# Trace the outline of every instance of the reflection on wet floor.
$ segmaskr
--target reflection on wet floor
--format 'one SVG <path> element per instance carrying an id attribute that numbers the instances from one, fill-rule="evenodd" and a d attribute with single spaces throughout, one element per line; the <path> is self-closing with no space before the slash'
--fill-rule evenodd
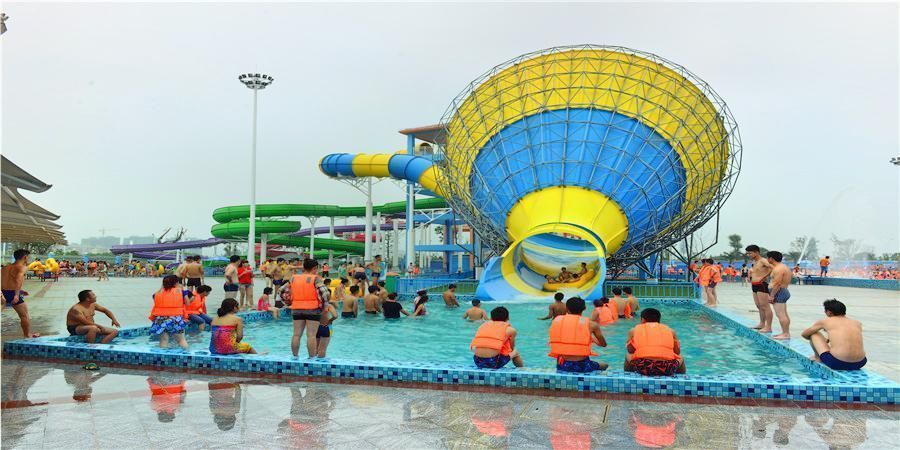
<path id="1" fill-rule="evenodd" d="M 854 448 L 863 444 L 872 448 L 895 448 L 900 440 L 900 414 L 875 408 L 863 411 L 785 407 L 730 406 L 725 404 L 694 404 L 569 398 L 321 383 L 252 377 L 208 375 L 112 368 L 89 372 L 76 365 L 4 359 L 2 365 L 2 448 L 80 448 L 209 447 L 236 446 L 254 448 L 456 448 L 465 447 L 570 449 L 575 448 Z"/>

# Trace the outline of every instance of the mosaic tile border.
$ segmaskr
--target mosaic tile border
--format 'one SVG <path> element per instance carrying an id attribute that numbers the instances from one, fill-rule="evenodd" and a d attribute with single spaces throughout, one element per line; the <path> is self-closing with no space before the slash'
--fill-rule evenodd
<path id="1" fill-rule="evenodd" d="M 811 362 L 792 344 L 786 345 L 755 333 L 745 335 L 788 358 L 795 358 L 807 361 L 811 376 L 807 379 L 778 376 L 738 376 L 678 375 L 671 377 L 647 377 L 615 370 L 592 374 L 562 374 L 552 370 L 524 369 L 481 370 L 469 365 L 388 362 L 339 359 L 297 359 L 280 355 L 212 355 L 205 351 L 185 352 L 179 349 L 155 349 L 151 351 L 113 345 L 87 344 L 76 337 L 50 337 L 6 342 L 3 353 L 13 356 L 104 362 L 137 366 L 150 365 L 163 368 L 198 369 L 403 382 L 417 382 L 447 385 L 469 385 L 532 389 L 543 389 L 673 396 L 769 399 L 781 400 L 887 404 L 900 404 L 900 385 L 877 375 L 862 371 L 850 373 L 837 373 L 819 364 Z M 645 304 L 663 303 L 680 304 L 703 311 L 711 317 L 738 331 L 745 328 L 742 318 L 724 311 L 710 310 L 693 300 L 647 300 Z M 146 336 L 149 326 L 121 330 L 122 337 Z M 268 313 L 242 313 L 245 321 L 272 320 Z"/>

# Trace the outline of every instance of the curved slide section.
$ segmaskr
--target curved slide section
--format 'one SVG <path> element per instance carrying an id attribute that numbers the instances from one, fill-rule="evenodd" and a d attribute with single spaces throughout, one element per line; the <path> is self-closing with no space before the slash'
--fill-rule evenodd
<path id="1" fill-rule="evenodd" d="M 415 182 L 439 196 L 443 196 L 439 182 L 439 172 L 430 158 L 399 153 L 393 154 L 360 154 L 339 153 L 327 155 L 319 161 L 320 171 L 331 178 L 362 177 L 393 178 Z"/>
<path id="2" fill-rule="evenodd" d="M 214 246 L 224 242 L 222 239 L 212 238 L 211 239 L 192 241 L 186 241 L 169 243 L 153 244 L 120 245 L 112 246 L 110 250 L 112 254 L 139 253 L 151 253 L 160 252 L 183 249 L 188 249 Z"/>
<path id="3" fill-rule="evenodd" d="M 333 205 L 286 204 L 268 204 L 256 206 L 256 214 L 257 218 L 282 217 L 365 217 L 365 207 L 345 207 Z M 255 227 L 257 238 L 264 233 L 268 234 L 267 244 L 309 248 L 311 241 L 309 236 L 310 230 L 300 230 L 301 225 L 299 221 L 278 220 L 256 220 Z M 220 207 L 213 212 L 213 217 L 218 223 L 212 227 L 211 234 L 217 238 L 228 240 L 245 240 L 249 232 L 249 205 Z M 364 253 L 364 243 L 328 238 L 315 238 L 315 245 L 317 250 L 313 256 L 317 258 L 328 257 L 328 249 L 339 253 L 334 256 L 349 254 L 360 255 Z M 405 201 L 388 203 L 373 207 L 373 212 L 391 215 L 405 212 Z M 433 209 L 446 207 L 446 202 L 440 198 L 424 198 L 416 201 L 415 209 Z M 316 227 L 315 234 L 328 233 L 328 227 Z M 382 224 L 382 230 L 392 229 L 392 225 L 388 228 Z M 348 231 L 353 231 L 355 226 L 348 226 Z M 343 227 L 335 227 L 336 232 Z"/>

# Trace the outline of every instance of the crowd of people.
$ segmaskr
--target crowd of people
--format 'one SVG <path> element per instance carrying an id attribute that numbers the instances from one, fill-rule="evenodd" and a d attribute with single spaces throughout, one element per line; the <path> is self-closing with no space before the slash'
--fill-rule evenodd
<path id="1" fill-rule="evenodd" d="M 398 300 L 397 292 L 388 292 L 382 279 L 383 267 L 379 256 L 367 264 L 341 265 L 336 282 L 332 282 L 330 268 L 313 259 L 266 260 L 261 267 L 267 284 L 255 306 L 258 311 L 271 312 L 276 319 L 283 313 L 289 313 L 294 322 L 290 349 L 297 358 L 305 335 L 308 357 L 326 357 L 335 319 L 356 319 L 361 305 L 365 315 L 381 315 L 387 319 L 427 315 L 428 291 L 418 291 L 409 312 Z M 608 346 L 601 329 L 620 320 L 633 320 L 638 311 L 641 319 L 629 331 L 623 370 L 650 376 L 686 373 L 686 367 L 675 331 L 663 324 L 661 312 L 654 308 L 642 309 L 629 287 L 613 287 L 611 298 L 604 297 L 594 300 L 589 317 L 583 317 L 588 305 L 580 296 L 566 299 L 562 293 L 557 293 L 542 320 L 551 320 L 548 335 L 549 355 L 555 359 L 557 371 L 581 373 L 607 369 L 608 364 L 590 359 L 598 355 L 592 348 Z M 152 296 L 150 335 L 158 336 L 160 348 L 167 348 L 171 340 L 184 349 L 189 349 L 184 333 L 190 323 L 196 324 L 201 332 L 210 329 L 209 351 L 214 354 L 257 353 L 243 338 L 243 319 L 236 313 L 253 307 L 253 272 L 246 260 L 234 255 L 225 270 L 224 297 L 213 318 L 207 314 L 206 301 L 213 288 L 206 284 L 200 257 L 190 257 L 171 274 L 163 277 L 161 286 Z M 778 318 L 782 332 L 772 338 L 790 339 L 787 307 L 792 270 L 783 264 L 781 252 L 770 251 L 763 257 L 758 246 L 750 245 L 745 250 L 752 263 L 747 276 L 761 322 L 753 328 L 762 333 L 772 333 L 773 316 Z M 856 370 L 866 364 L 860 322 L 846 317 L 846 306 L 835 299 L 824 303 L 826 317 L 801 333 L 810 342 L 817 360 L 836 370 Z M 499 369 L 511 362 L 518 368 L 525 364 L 516 348 L 517 331 L 511 324 L 509 311 L 503 305 L 486 312 L 478 299 L 461 316 L 469 321 L 482 321 L 470 344 L 474 365 L 484 369 Z M 109 343 L 117 336 L 119 324 L 113 312 L 99 304 L 92 290 L 82 290 L 66 316 L 66 328 L 71 335 L 85 336 L 87 342 Z M 7 305 L 13 307 L 20 316 L 24 336 L 33 337 L 22 288 L 29 255 L 24 249 L 14 252 L 15 262 L 2 269 L 2 292 Z M 697 280 L 704 288 L 708 305 L 715 306 L 715 284 L 721 281 L 721 275 L 712 260 L 705 259 L 697 269 Z M 441 295 L 447 308 L 460 307 L 451 283 Z M 96 311 L 110 318 L 112 327 L 100 326 L 94 319 Z"/>

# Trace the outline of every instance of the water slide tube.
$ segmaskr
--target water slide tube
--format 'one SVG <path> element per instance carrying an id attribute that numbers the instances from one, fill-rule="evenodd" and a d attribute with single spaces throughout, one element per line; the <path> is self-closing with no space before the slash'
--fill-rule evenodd
<path id="1" fill-rule="evenodd" d="M 260 218 L 279 217 L 365 217 L 365 207 L 346 207 L 331 205 L 287 204 L 267 204 L 256 206 L 256 217 Z M 212 227 L 211 234 L 217 238 L 231 240 L 239 240 L 246 239 L 249 229 L 249 205 L 219 207 L 213 213 L 213 219 L 219 223 Z M 310 247 L 309 231 L 300 230 L 300 221 L 274 220 L 256 220 L 255 229 L 258 237 L 265 232 L 269 235 L 266 243 L 296 247 Z M 328 250 L 359 255 L 364 253 L 364 243 L 328 238 L 316 238 L 315 245 L 317 250 L 314 257 L 319 258 L 327 258 Z M 373 207 L 373 213 L 398 214 L 405 212 L 405 201 L 388 203 Z M 430 209 L 446 207 L 446 202 L 439 198 L 424 198 L 416 201 L 415 209 Z M 328 227 L 316 227 L 316 234 L 323 230 L 327 233 Z M 381 229 L 393 229 L 387 228 L 383 224 Z M 340 227 L 335 226 L 336 232 Z"/>
<path id="2" fill-rule="evenodd" d="M 147 244 L 121 245 L 112 246 L 110 250 L 112 254 L 141 253 L 154 253 L 174 250 L 198 248 L 214 246 L 225 242 L 221 239 L 211 238 L 211 239 L 191 241 L 186 241 L 169 243 Z"/>

